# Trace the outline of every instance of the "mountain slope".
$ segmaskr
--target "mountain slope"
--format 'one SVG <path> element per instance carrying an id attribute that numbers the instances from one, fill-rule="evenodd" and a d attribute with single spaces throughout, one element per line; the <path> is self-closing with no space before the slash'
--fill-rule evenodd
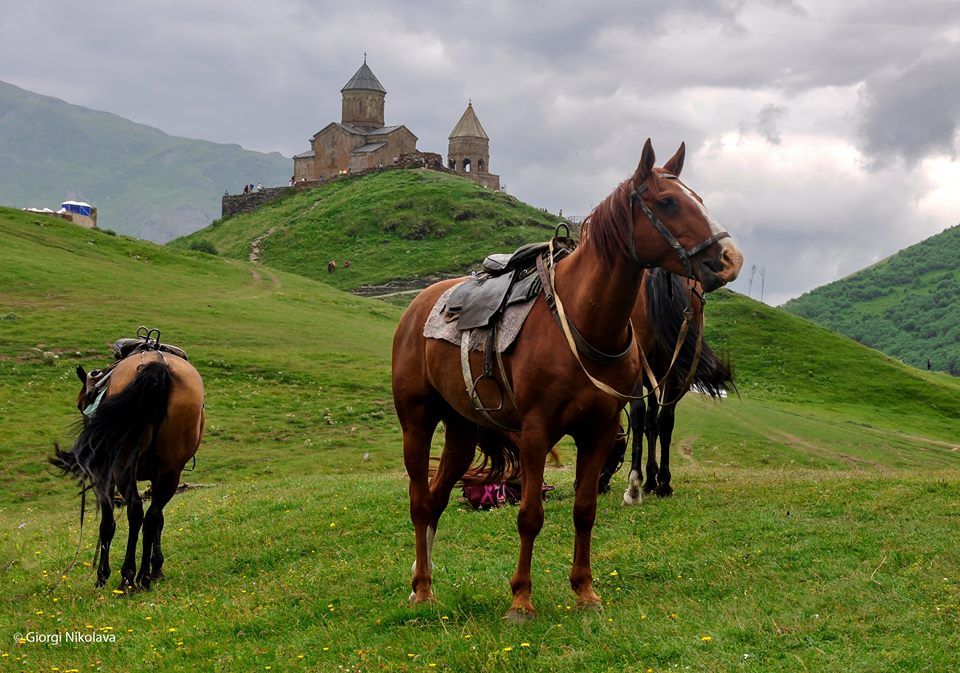
<path id="1" fill-rule="evenodd" d="M 161 242 L 203 227 L 220 215 L 220 197 L 226 188 L 235 193 L 246 183 L 286 184 L 291 170 L 290 161 L 277 153 L 267 154 L 244 150 L 240 147 L 170 136 L 155 128 L 133 122 L 113 114 L 91 110 L 0 82 L 0 203 L 15 207 L 56 207 L 67 198 L 84 199 L 98 208 L 98 226 Z"/>
<path id="2" fill-rule="evenodd" d="M 960 375 L 960 224 L 901 251 L 874 265 L 787 302 L 782 308 L 839 332 L 917 367 L 925 368 L 929 358 L 933 369 Z"/>
<path id="3" fill-rule="evenodd" d="M 263 263 L 321 280 L 342 288 L 355 288 L 361 285 L 447 273 L 459 274 L 491 252 L 507 252 L 524 243 L 549 239 L 559 218 L 503 194 L 483 188 L 464 178 L 430 170 L 392 170 L 339 180 L 268 204 L 254 212 L 230 217 L 171 244 L 182 249 L 199 240 L 209 241 L 223 254 L 246 260 L 254 240 L 258 240 Z M 327 272 L 327 262 L 333 258 L 342 266 L 334 275 Z M 347 258 L 352 262 L 349 269 L 341 268 Z"/>

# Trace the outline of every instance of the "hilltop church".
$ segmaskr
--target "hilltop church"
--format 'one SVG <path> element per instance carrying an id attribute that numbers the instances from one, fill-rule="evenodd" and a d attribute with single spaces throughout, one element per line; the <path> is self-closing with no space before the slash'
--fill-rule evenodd
<path id="1" fill-rule="evenodd" d="M 294 156 L 294 180 L 298 183 L 304 181 L 310 182 L 335 176 L 345 171 L 354 172 L 395 163 L 401 155 L 417 151 L 417 137 L 404 125 L 386 126 L 384 112 L 386 91 L 368 66 L 364 57 L 364 63 L 342 89 L 342 109 L 341 122 L 332 122 L 315 134 L 310 140 L 311 150 Z M 499 189 L 499 176 L 489 173 L 489 140 L 473 110 L 471 101 L 449 137 L 448 162 L 450 169 L 494 190 Z"/>

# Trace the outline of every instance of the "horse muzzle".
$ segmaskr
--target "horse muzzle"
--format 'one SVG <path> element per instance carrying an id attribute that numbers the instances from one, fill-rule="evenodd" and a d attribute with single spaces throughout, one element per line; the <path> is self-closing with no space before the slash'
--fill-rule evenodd
<path id="1" fill-rule="evenodd" d="M 695 259 L 695 264 L 698 276 L 704 291 L 711 292 L 731 282 L 737 278 L 743 263 L 743 255 L 730 239 L 726 238 L 720 241 L 699 255 L 699 259 Z M 716 254 L 708 254 L 718 247 L 720 251 Z"/>

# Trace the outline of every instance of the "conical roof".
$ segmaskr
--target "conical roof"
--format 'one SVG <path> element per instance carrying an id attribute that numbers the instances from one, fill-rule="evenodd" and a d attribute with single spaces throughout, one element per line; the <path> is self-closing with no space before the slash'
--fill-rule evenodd
<path id="1" fill-rule="evenodd" d="M 386 91 L 368 66 L 365 61 L 348 82 L 341 90 L 341 92 L 360 89 L 365 90 L 371 90 L 386 93 Z"/>
<path id="2" fill-rule="evenodd" d="M 468 137 L 479 138 L 489 140 L 472 107 L 472 102 L 469 102 L 467 108 L 449 136 L 450 140 L 457 137 Z"/>

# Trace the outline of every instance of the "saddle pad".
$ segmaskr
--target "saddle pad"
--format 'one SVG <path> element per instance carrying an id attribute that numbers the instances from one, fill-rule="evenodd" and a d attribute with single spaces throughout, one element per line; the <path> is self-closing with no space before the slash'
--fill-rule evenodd
<path id="1" fill-rule="evenodd" d="M 448 297 L 459 285 L 448 289 L 441 295 L 432 309 L 424 325 L 423 337 L 445 340 L 454 345 L 460 345 L 460 333 L 458 319 L 448 320 L 444 317 Z M 523 302 L 510 303 L 504 310 L 500 328 L 498 351 L 505 352 L 512 345 L 534 304 L 536 296 L 531 299 Z M 470 331 L 469 348 L 476 351 L 484 351 L 490 328 L 478 328 Z"/>

